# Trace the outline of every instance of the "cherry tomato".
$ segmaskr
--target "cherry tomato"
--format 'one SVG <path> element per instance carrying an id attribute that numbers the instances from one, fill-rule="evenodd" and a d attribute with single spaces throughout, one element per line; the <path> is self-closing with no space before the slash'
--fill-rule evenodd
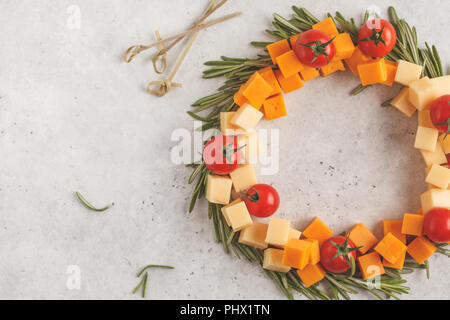
<path id="1" fill-rule="evenodd" d="M 340 236 L 334 236 L 325 241 L 322 245 L 320 251 L 320 255 L 321 263 L 324 268 L 330 272 L 335 273 L 343 273 L 347 271 L 351 268 L 351 259 L 354 259 L 356 263 L 356 251 L 357 249 L 350 239 L 348 237 Z"/>
<path id="2" fill-rule="evenodd" d="M 373 19 L 364 24 L 361 28 L 358 35 L 359 45 L 360 50 L 366 55 L 372 57 L 382 57 L 390 53 L 393 49 L 396 43 L 397 37 L 396 31 L 392 24 L 386 20 L 380 19 Z"/>
<path id="3" fill-rule="evenodd" d="M 335 46 L 333 42 L 334 38 L 332 40 L 325 32 L 318 30 L 309 30 L 302 33 L 298 38 L 296 43 L 294 47 L 294 51 L 297 57 L 302 63 L 311 67 L 318 68 L 322 67 L 326 65 L 334 58 L 336 51 Z"/>
<path id="4" fill-rule="evenodd" d="M 278 192 L 271 186 L 266 184 L 258 184 L 251 187 L 246 193 L 242 193 L 244 201 L 250 214 L 254 216 L 263 218 L 271 216 L 275 213 L 279 206 L 280 200 Z"/>
<path id="5" fill-rule="evenodd" d="M 206 144 L 203 150 L 203 160 L 206 166 L 209 170 L 215 174 L 220 175 L 226 175 L 235 170 L 241 161 L 242 155 L 237 143 L 237 137 L 231 136 L 215 136 L 210 139 Z"/>
<path id="6" fill-rule="evenodd" d="M 433 241 L 437 243 L 445 243 L 450 242 L 450 210 L 442 208 L 438 208 L 430 211 L 425 215 L 424 222 L 424 234 Z"/>
<path id="7" fill-rule="evenodd" d="M 430 116 L 431 120 L 434 125 L 438 130 L 447 134 L 450 133 L 449 127 L 450 119 L 450 95 L 445 95 L 436 99 L 430 106 Z"/>

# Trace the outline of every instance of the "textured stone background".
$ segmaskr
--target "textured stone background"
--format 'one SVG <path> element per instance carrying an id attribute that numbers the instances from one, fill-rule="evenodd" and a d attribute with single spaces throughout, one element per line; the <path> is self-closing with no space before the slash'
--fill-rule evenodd
<path id="1" fill-rule="evenodd" d="M 0 298 L 125 299 L 136 298 L 129 293 L 137 282 L 135 272 L 148 262 L 176 265 L 173 271 L 151 270 L 149 299 L 230 299 L 276 299 L 284 297 L 256 266 L 224 254 L 221 246 L 214 243 L 212 227 L 207 218 L 205 203 L 200 202 L 194 213 L 187 214 L 187 201 L 192 190 L 185 182 L 190 171 L 170 161 L 171 133 L 178 128 L 193 129 L 193 123 L 185 112 L 193 101 L 216 90 L 223 79 L 201 80 L 203 62 L 221 56 L 253 56 L 260 51 L 248 45 L 251 40 L 270 40 L 262 30 L 269 27 L 273 11 L 288 16 L 293 1 L 230 1 L 215 17 L 241 9 L 245 16 L 202 33 L 176 78 L 184 84 L 183 89 L 176 89 L 163 99 L 150 96 L 144 90 L 146 83 L 157 78 L 152 71 L 148 54 L 143 54 L 130 65 L 120 61 L 124 50 L 132 44 L 153 42 L 153 30 L 159 29 L 164 37 L 186 28 L 204 9 L 206 2 L 197 0 L 145 1 L 20 1 L 2 0 L 0 4 L 2 36 L 0 67 L 0 260 Z M 354 98 L 347 94 L 358 82 L 348 73 L 341 73 L 306 84 L 306 88 L 286 96 L 289 117 L 261 125 L 266 128 L 281 128 L 281 166 L 278 175 L 261 177 L 262 182 L 275 184 L 283 200 L 277 216 L 293 219 L 294 226 L 303 229 L 314 216 L 319 216 L 338 233 L 358 222 L 364 222 L 380 236 L 382 218 L 400 218 L 403 213 L 419 209 L 419 194 L 425 190 L 423 164 L 418 151 L 412 149 L 417 116 L 408 119 L 393 109 L 381 109 L 379 104 L 397 92 L 398 88 L 373 88 Z M 450 57 L 450 38 L 444 37 L 449 1 L 391 1 L 376 1 L 384 13 L 391 4 L 418 29 L 420 41 L 437 42 L 443 61 Z M 431 259 L 431 281 L 420 271 L 406 277 L 412 289 L 409 298 L 449 298 L 448 258 L 437 256 Z M 337 10 L 359 19 L 364 11 L 374 1 L 305 1 L 298 2 L 320 17 Z M 102 214 L 88 211 L 73 196 L 77 189 L 98 206 L 114 201 L 116 206 Z M 67 290 L 68 265 L 78 265 L 81 271 L 81 290 Z M 81 11 L 81 28 L 73 31 L 67 27 L 69 5 L 77 5 Z M 174 50 L 168 60 L 173 66 Z"/>

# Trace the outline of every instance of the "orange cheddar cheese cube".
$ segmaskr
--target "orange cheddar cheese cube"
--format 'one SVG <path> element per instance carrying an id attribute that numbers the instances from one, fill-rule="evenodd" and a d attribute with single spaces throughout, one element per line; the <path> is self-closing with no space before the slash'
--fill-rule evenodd
<path id="1" fill-rule="evenodd" d="M 282 94 L 278 94 L 265 100 L 263 104 L 263 112 L 265 116 L 266 120 L 271 120 L 282 117 L 287 115 L 287 113 L 284 101 Z"/>
<path id="2" fill-rule="evenodd" d="M 354 45 L 352 40 L 350 34 L 346 33 L 341 33 L 336 36 L 336 37 L 333 42 L 335 46 L 336 50 L 336 57 L 340 59 L 347 59 L 351 58 L 356 48 Z"/>
<path id="3" fill-rule="evenodd" d="M 288 78 L 296 74 L 302 70 L 304 66 L 303 65 L 299 60 L 293 50 L 289 50 L 289 51 L 281 55 L 276 58 L 277 64 L 284 78 Z"/>
<path id="4" fill-rule="evenodd" d="M 379 253 L 382 257 L 390 263 L 395 264 L 402 256 L 406 252 L 407 246 L 403 243 L 390 232 L 375 246 L 374 250 Z"/>
<path id="5" fill-rule="evenodd" d="M 297 33 L 299 34 L 296 34 L 292 36 L 291 36 L 289 41 L 291 46 L 291 48 L 295 48 L 294 47 L 298 39 L 301 34 L 302 33 Z"/>
<path id="6" fill-rule="evenodd" d="M 357 67 L 358 72 L 362 86 L 366 86 L 387 81 L 387 71 L 384 57 L 380 59 L 376 60 L 363 64 L 359 64 Z"/>
<path id="7" fill-rule="evenodd" d="M 381 83 L 384 85 L 388 86 L 392 86 L 395 80 L 395 78 L 397 70 L 397 63 L 392 61 L 386 60 L 385 59 L 385 64 L 387 75 L 387 80 Z"/>
<path id="8" fill-rule="evenodd" d="M 388 233 L 391 233 L 403 243 L 406 244 L 406 235 L 401 232 L 402 230 L 402 226 L 403 220 L 383 220 L 382 225 L 383 223 L 383 233 L 385 237 Z"/>
<path id="9" fill-rule="evenodd" d="M 336 58 L 335 58 L 328 64 L 320 68 L 320 73 L 322 77 L 325 77 L 329 75 L 338 71 L 345 71 L 345 67 L 341 60 Z"/>
<path id="10" fill-rule="evenodd" d="M 265 81 L 259 73 L 255 72 L 249 79 L 245 85 L 244 90 L 243 88 L 242 94 L 250 103 L 254 108 L 259 109 L 262 105 L 265 99 L 272 93 L 273 89 L 271 85 Z"/>
<path id="11" fill-rule="evenodd" d="M 364 254 L 375 245 L 378 241 L 377 239 L 369 229 L 362 223 L 360 223 L 353 227 L 349 233 L 349 239 L 354 243 L 356 247 L 361 247 L 358 251 L 362 254 Z"/>
<path id="12" fill-rule="evenodd" d="M 238 106 L 242 106 L 246 104 L 249 104 L 249 101 L 244 97 L 243 92 L 246 87 L 246 86 L 244 83 L 235 94 L 234 97 L 234 101 Z"/>
<path id="13" fill-rule="evenodd" d="M 274 65 L 278 65 L 277 64 L 276 58 L 285 53 L 291 50 L 289 43 L 286 39 L 281 40 L 268 45 L 266 48 L 271 58 Z"/>
<path id="14" fill-rule="evenodd" d="M 281 89 L 274 73 L 272 68 L 269 66 L 257 71 L 266 82 L 271 86 L 273 90 L 270 94 L 269 97 L 275 95 L 276 95 L 281 93 Z"/>
<path id="15" fill-rule="evenodd" d="M 303 232 L 303 234 L 306 238 L 310 239 L 314 239 L 318 241 L 320 246 L 330 237 L 332 236 L 333 232 L 330 228 L 323 223 L 320 219 L 316 217 L 313 221 Z"/>
<path id="16" fill-rule="evenodd" d="M 305 81 L 309 81 L 319 76 L 320 74 L 319 70 L 317 68 L 311 67 L 304 65 L 304 68 L 299 72 L 302 80 Z"/>
<path id="17" fill-rule="evenodd" d="M 290 271 L 291 268 L 289 266 L 285 266 L 282 264 L 283 250 L 273 248 L 269 248 L 265 250 L 264 251 L 263 268 L 268 270 L 285 273 Z"/>
<path id="18" fill-rule="evenodd" d="M 305 268 L 309 261 L 312 243 L 307 241 L 296 239 L 290 239 L 285 246 L 283 254 L 282 263 L 283 265 L 295 268 L 300 270 Z"/>
<path id="19" fill-rule="evenodd" d="M 323 31 L 324 32 L 332 38 L 338 35 L 339 32 L 338 31 L 335 24 L 333 19 L 330 17 L 329 17 L 324 20 L 312 26 L 312 29 L 317 30 Z"/>
<path id="20" fill-rule="evenodd" d="M 297 270 L 297 273 L 300 278 L 305 286 L 305 287 L 309 287 L 315 284 L 320 281 L 325 277 L 326 273 L 322 267 L 318 264 L 310 264 L 303 269 L 301 270 Z"/>
<path id="21" fill-rule="evenodd" d="M 397 262 L 393 264 L 389 262 L 385 259 L 383 259 L 383 266 L 386 267 L 393 269 L 402 270 L 403 268 L 406 256 L 406 250 L 397 261 Z"/>
<path id="22" fill-rule="evenodd" d="M 420 264 L 424 263 L 427 259 L 433 255 L 437 248 L 434 245 L 434 244 L 423 236 L 419 236 L 410 243 L 407 248 L 407 252 L 416 262 Z"/>
<path id="23" fill-rule="evenodd" d="M 295 229 L 291 228 L 290 227 L 288 234 L 288 242 L 291 239 L 300 239 L 301 233 L 301 232 Z M 270 244 L 273 246 L 282 249 L 284 249 L 284 245 Z"/>
<path id="24" fill-rule="evenodd" d="M 318 240 L 314 239 L 304 239 L 307 241 L 311 243 L 311 248 L 309 264 L 318 264 L 316 263 L 320 262 L 320 248 Z"/>
<path id="25" fill-rule="evenodd" d="M 373 253 L 366 254 L 357 258 L 358 265 L 362 274 L 364 280 L 366 280 L 376 276 L 379 276 L 385 273 L 385 271 L 379 255 L 375 252 L 371 252 Z"/>
<path id="26" fill-rule="evenodd" d="M 402 231 L 401 229 L 402 234 L 408 235 L 421 236 L 423 231 L 423 227 L 424 215 L 418 214 L 405 213 L 402 225 Z"/>
<path id="27" fill-rule="evenodd" d="M 358 71 L 357 66 L 360 64 L 369 63 L 372 59 L 368 56 L 363 53 L 362 52 L 359 48 L 360 47 L 356 47 L 353 54 L 350 58 L 344 60 L 347 65 L 352 72 L 355 76 L 358 75 Z"/>
<path id="28" fill-rule="evenodd" d="M 280 70 L 275 70 L 275 74 L 278 81 L 284 93 L 288 93 L 294 91 L 303 87 L 304 85 L 298 73 L 297 73 L 292 76 L 288 78 L 284 78 Z"/>

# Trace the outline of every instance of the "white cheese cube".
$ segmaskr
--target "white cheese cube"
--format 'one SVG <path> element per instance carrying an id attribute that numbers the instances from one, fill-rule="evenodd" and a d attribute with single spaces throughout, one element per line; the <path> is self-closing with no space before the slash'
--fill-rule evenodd
<path id="1" fill-rule="evenodd" d="M 254 221 L 252 225 L 246 228 L 241 231 L 238 242 L 246 245 L 254 247 L 260 249 L 265 249 L 269 246 L 265 241 L 266 236 L 268 227 L 268 225 L 266 224 Z"/>
<path id="2" fill-rule="evenodd" d="M 427 167 L 429 167 L 434 164 L 442 164 L 447 163 L 447 159 L 442 147 L 442 146 L 439 142 L 436 144 L 436 148 L 434 152 L 432 152 L 424 150 L 420 150 L 421 153 Z"/>
<path id="3" fill-rule="evenodd" d="M 209 202 L 219 204 L 228 204 L 230 200 L 231 191 L 232 185 L 232 180 L 227 177 L 218 176 L 214 175 L 208 175 L 207 180 L 206 193 L 205 197 Z"/>
<path id="4" fill-rule="evenodd" d="M 271 218 L 269 224 L 266 237 L 265 242 L 271 245 L 280 246 L 284 246 L 288 241 L 289 237 L 290 225 L 290 221 L 288 220 L 277 218 Z"/>
<path id="5" fill-rule="evenodd" d="M 399 60 L 396 74 L 395 78 L 395 82 L 399 83 L 405 86 L 407 86 L 413 81 L 420 79 L 423 67 L 403 60 Z"/>
<path id="6" fill-rule="evenodd" d="M 449 95 L 450 93 L 450 76 L 442 76 L 444 77 L 440 77 L 431 79 L 435 86 L 437 91 L 436 92 L 436 98 L 440 97 L 444 95 Z"/>
<path id="7" fill-rule="evenodd" d="M 238 136 L 237 141 L 238 148 L 243 148 L 239 150 L 241 150 L 242 156 L 242 163 L 255 163 L 256 158 L 260 154 L 262 149 L 258 135 L 254 132 L 250 132 L 245 134 Z"/>
<path id="8" fill-rule="evenodd" d="M 224 209 L 225 213 L 228 217 L 230 222 L 230 225 L 234 232 L 236 232 L 251 226 L 253 222 L 244 201 L 241 201 Z"/>
<path id="9" fill-rule="evenodd" d="M 429 109 L 425 109 L 418 112 L 418 122 L 419 126 L 424 127 L 431 128 L 435 128 L 431 120 L 430 115 L 430 111 Z"/>
<path id="10" fill-rule="evenodd" d="M 220 115 L 220 126 L 222 135 L 227 136 L 231 136 L 243 134 L 245 133 L 245 130 L 241 129 L 230 122 L 233 117 L 235 116 L 236 112 L 221 112 Z"/>
<path id="11" fill-rule="evenodd" d="M 434 152 L 436 148 L 437 142 L 438 137 L 439 133 L 437 129 L 428 128 L 419 126 L 416 134 L 415 145 L 414 145 L 416 149 L 426 150 L 432 152 Z"/>
<path id="12" fill-rule="evenodd" d="M 301 232 L 295 229 L 291 228 L 289 229 L 288 238 L 288 242 L 291 239 L 300 239 L 301 233 Z M 283 246 L 279 246 L 275 245 L 277 247 L 282 249 L 284 248 L 284 244 Z"/>
<path id="13" fill-rule="evenodd" d="M 450 190 L 431 189 L 421 195 L 421 202 L 422 210 L 423 214 L 427 214 L 431 210 L 435 208 L 443 208 L 450 209 Z"/>
<path id="14" fill-rule="evenodd" d="M 258 110 L 250 105 L 249 104 L 245 104 L 237 110 L 235 114 L 229 122 L 234 125 L 247 131 L 254 129 L 263 116 L 263 113 Z"/>
<path id="15" fill-rule="evenodd" d="M 450 134 L 445 137 L 447 135 L 444 133 L 439 136 L 438 140 L 441 144 L 443 148 L 444 153 L 446 154 L 450 154 Z"/>
<path id="16" fill-rule="evenodd" d="M 424 78 L 414 81 L 409 84 L 409 100 L 419 111 L 427 108 L 436 98 L 437 90 L 432 81 L 428 77 L 424 77 Z"/>
<path id="17" fill-rule="evenodd" d="M 290 271 L 291 267 L 283 265 L 282 262 L 283 250 L 271 248 L 264 250 L 264 253 L 263 268 L 269 270 L 278 272 L 282 272 L 286 273 Z"/>
<path id="18" fill-rule="evenodd" d="M 230 173 L 230 175 L 234 188 L 236 192 L 240 192 L 246 190 L 257 183 L 257 180 L 254 168 L 251 164 L 244 164 L 246 165 L 241 165 L 236 169 Z"/>
<path id="19" fill-rule="evenodd" d="M 413 115 L 416 110 L 416 107 L 410 103 L 409 98 L 409 88 L 405 88 L 391 101 L 391 105 L 392 105 L 397 109 L 407 116 L 410 117 Z"/>
<path id="20" fill-rule="evenodd" d="M 231 223 L 229 218 L 226 212 L 226 208 L 227 208 L 238 203 L 242 201 L 242 199 L 238 198 L 240 199 L 235 199 L 235 200 L 226 205 L 221 208 L 221 211 L 225 219 L 228 226 L 231 226 Z"/>
<path id="21" fill-rule="evenodd" d="M 433 164 L 426 178 L 426 182 L 442 189 L 448 189 L 448 188 L 450 181 L 450 169 L 444 167 L 436 164 Z"/>

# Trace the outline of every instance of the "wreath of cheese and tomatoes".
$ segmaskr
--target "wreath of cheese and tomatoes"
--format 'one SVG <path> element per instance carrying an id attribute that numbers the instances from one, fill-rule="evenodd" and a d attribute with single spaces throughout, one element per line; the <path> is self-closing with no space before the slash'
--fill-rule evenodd
<path id="1" fill-rule="evenodd" d="M 270 44 L 266 48 L 272 64 L 254 72 L 233 96 L 234 103 L 239 107 L 236 111 L 220 112 L 220 134 L 213 137 L 204 145 L 203 156 L 205 177 L 202 184 L 209 207 L 210 218 L 214 219 L 216 236 L 239 256 L 238 252 L 250 259 L 259 261 L 268 275 L 277 282 L 283 291 L 293 288 L 307 296 L 326 298 L 326 294 L 319 291 L 316 284 L 326 278 L 334 297 L 350 292 L 341 288 L 357 283 L 361 288 L 371 290 L 363 283 L 381 275 L 394 279 L 405 268 L 405 257 L 412 258 L 418 266 L 424 266 L 440 245 L 450 241 L 450 171 L 446 154 L 450 153 L 450 128 L 450 76 L 431 78 L 423 77 L 423 66 L 400 59 L 394 62 L 385 58 L 395 47 L 397 40 L 397 30 L 389 21 L 378 19 L 369 20 L 360 28 L 356 45 L 349 33 L 339 32 L 332 17 L 328 18 L 313 25 L 311 29 Z M 418 109 L 419 123 L 414 147 L 422 153 L 426 166 L 426 181 L 430 189 L 421 195 L 421 209 L 415 213 L 405 213 L 403 220 L 383 220 L 384 237 L 379 239 L 362 223 L 355 225 L 350 231 L 338 236 L 318 217 L 302 232 L 291 227 L 290 221 L 272 216 L 279 206 L 280 198 L 274 187 L 258 183 L 251 161 L 258 153 L 259 141 L 254 129 L 261 119 L 271 120 L 287 115 L 282 93 L 288 93 L 303 87 L 304 82 L 345 69 L 344 62 L 355 76 L 359 76 L 362 86 L 378 84 L 392 86 L 395 81 L 405 88 L 389 103 L 410 118 Z M 403 293 L 385 285 L 387 289 L 377 288 L 389 296 L 388 292 Z M 268 223 L 253 221 L 252 217 L 270 218 Z"/>

